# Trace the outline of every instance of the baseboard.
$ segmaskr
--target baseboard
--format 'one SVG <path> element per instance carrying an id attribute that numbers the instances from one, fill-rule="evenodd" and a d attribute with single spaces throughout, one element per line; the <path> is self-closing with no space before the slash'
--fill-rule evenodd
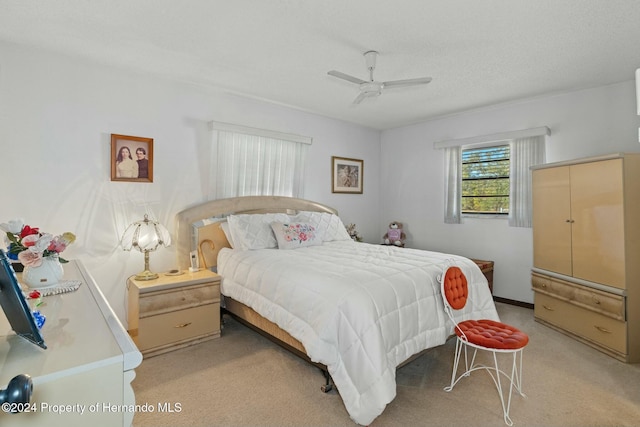
<path id="1" fill-rule="evenodd" d="M 493 298 L 495 302 L 498 302 L 513 305 L 531 309 L 534 309 L 534 304 L 530 303 L 523 302 L 494 296 Z"/>

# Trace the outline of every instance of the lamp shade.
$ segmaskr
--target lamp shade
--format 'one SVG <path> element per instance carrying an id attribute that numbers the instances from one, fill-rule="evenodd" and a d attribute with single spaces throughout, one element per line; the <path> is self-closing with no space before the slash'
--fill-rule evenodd
<path id="1" fill-rule="evenodd" d="M 125 251 L 129 251 L 134 248 L 145 254 L 145 270 L 134 277 L 138 280 L 149 280 L 158 278 L 157 274 L 150 271 L 149 266 L 149 253 L 155 251 L 161 246 L 169 246 L 171 242 L 171 238 L 169 232 L 163 225 L 156 221 L 150 220 L 145 213 L 144 219 L 133 223 L 125 230 L 120 241 L 121 246 Z"/>

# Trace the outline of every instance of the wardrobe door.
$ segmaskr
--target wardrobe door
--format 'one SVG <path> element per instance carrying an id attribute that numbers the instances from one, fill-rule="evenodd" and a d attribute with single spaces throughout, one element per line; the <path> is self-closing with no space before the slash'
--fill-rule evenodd
<path id="1" fill-rule="evenodd" d="M 579 278 L 620 288 L 625 288 L 624 216 L 623 207 L 623 159 L 601 161 L 572 165 L 570 170 L 571 186 L 572 249 L 573 259 L 573 276 Z"/>
<path id="2" fill-rule="evenodd" d="M 570 181 L 569 166 L 533 170 L 532 180 L 533 206 L 534 267 L 571 276 L 572 274 L 571 237 Z"/>

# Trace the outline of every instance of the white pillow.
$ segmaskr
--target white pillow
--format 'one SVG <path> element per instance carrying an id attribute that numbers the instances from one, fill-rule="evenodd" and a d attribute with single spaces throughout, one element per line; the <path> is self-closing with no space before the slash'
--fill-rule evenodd
<path id="1" fill-rule="evenodd" d="M 230 229 L 229 224 L 227 221 L 223 221 L 220 225 L 220 229 L 221 228 L 231 247 L 231 248 L 235 248 L 234 244 Z"/>
<path id="2" fill-rule="evenodd" d="M 330 241 L 351 240 L 351 238 L 346 230 L 346 228 L 341 220 L 337 215 L 325 212 L 301 211 L 294 217 L 294 221 L 308 223 L 314 226 L 319 234 L 320 234 L 323 241 Z"/>
<path id="3" fill-rule="evenodd" d="M 271 222 L 290 222 L 289 215 L 282 213 L 271 213 L 269 214 L 250 214 L 230 215 L 227 220 L 235 249 L 247 250 L 252 249 L 277 248 L 277 242 L 270 226 Z"/>
<path id="4" fill-rule="evenodd" d="M 278 245 L 278 249 L 295 249 L 315 245 L 320 245 L 322 242 L 321 236 L 316 232 L 316 228 L 312 225 L 307 223 L 293 222 L 288 223 L 274 222 L 270 224 L 274 232 Z"/>

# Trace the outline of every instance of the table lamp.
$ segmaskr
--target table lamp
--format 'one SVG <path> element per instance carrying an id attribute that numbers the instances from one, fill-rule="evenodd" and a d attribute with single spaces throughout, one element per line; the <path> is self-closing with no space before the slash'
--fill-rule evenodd
<path id="1" fill-rule="evenodd" d="M 120 241 L 121 245 L 125 251 L 129 251 L 133 248 L 135 248 L 144 254 L 144 262 L 145 260 L 144 270 L 135 276 L 135 280 L 151 280 L 159 278 L 158 274 L 150 271 L 149 264 L 149 253 L 155 251 L 161 246 L 169 246 L 171 242 L 171 238 L 169 232 L 163 225 L 156 221 L 150 220 L 145 213 L 143 220 L 137 221 L 130 225 L 125 231 Z"/>

